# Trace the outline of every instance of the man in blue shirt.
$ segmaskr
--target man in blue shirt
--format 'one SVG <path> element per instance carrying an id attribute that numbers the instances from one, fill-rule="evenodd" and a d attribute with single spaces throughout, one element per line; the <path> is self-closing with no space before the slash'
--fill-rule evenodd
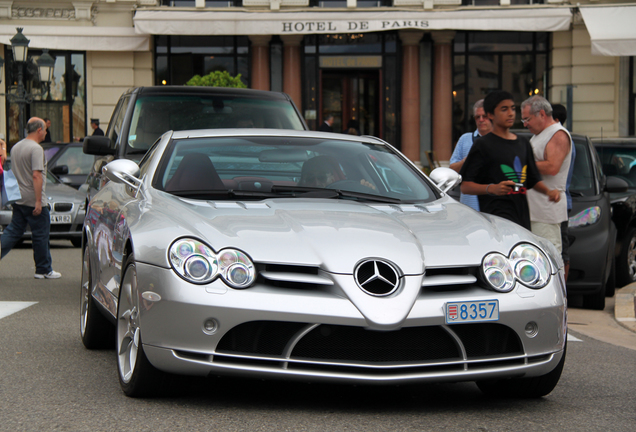
<path id="1" fill-rule="evenodd" d="M 473 133 L 468 132 L 462 135 L 458 141 L 450 160 L 450 168 L 458 172 L 460 171 L 469 152 L 475 140 L 481 136 L 484 136 L 492 131 L 492 124 L 486 115 L 483 107 L 484 99 L 480 99 L 473 105 L 473 113 L 477 128 Z M 477 196 L 464 194 L 460 194 L 460 202 L 471 207 L 477 211 L 480 210 Z"/>

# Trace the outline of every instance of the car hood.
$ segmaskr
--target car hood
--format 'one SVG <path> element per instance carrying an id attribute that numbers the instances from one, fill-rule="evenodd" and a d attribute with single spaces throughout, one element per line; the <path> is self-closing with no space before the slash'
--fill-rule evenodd
<path id="1" fill-rule="evenodd" d="M 67 185 L 63 184 L 51 183 L 47 183 L 45 191 L 48 198 L 49 202 L 67 202 L 80 203 L 85 201 L 85 195 L 80 192 L 76 189 Z"/>
<path id="2" fill-rule="evenodd" d="M 479 213 L 449 197 L 445 197 L 432 203 L 417 205 L 399 205 L 364 203 L 346 200 L 312 199 L 275 199 L 260 201 L 201 201 L 182 199 L 156 190 L 144 209 L 132 206 L 125 211 L 141 213 L 136 217 L 126 219 L 138 221 L 130 227 L 136 252 L 137 260 L 168 267 L 166 250 L 174 239 L 187 236 L 202 239 L 216 251 L 230 247 L 242 250 L 256 262 L 316 266 L 331 273 L 352 274 L 355 267 L 361 260 L 368 258 L 382 258 L 396 263 L 404 275 L 422 274 L 426 267 L 478 266 L 489 252 L 497 251 L 507 255 L 516 244 L 522 241 L 530 241 L 541 246 L 540 240 L 518 225 L 503 219 Z"/>

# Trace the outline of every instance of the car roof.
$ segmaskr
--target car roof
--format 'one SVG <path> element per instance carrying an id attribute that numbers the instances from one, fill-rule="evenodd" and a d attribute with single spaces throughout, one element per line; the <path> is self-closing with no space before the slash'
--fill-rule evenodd
<path id="1" fill-rule="evenodd" d="M 126 93 L 129 94 L 135 93 L 140 96 L 164 95 L 220 95 L 227 96 L 252 97 L 261 99 L 278 100 L 290 100 L 289 96 L 284 93 L 280 92 L 267 91 L 250 89 L 213 87 L 195 86 L 151 86 L 149 87 L 138 87 L 129 89 Z"/>
<path id="2" fill-rule="evenodd" d="M 332 139 L 340 141 L 365 142 L 376 144 L 387 144 L 386 142 L 376 137 L 370 136 L 360 136 L 338 133 L 281 129 L 263 129 L 252 128 L 248 129 L 208 129 L 186 130 L 173 132 L 172 139 L 216 137 L 236 137 L 259 136 L 313 138 Z"/>
<path id="3" fill-rule="evenodd" d="M 592 138 L 592 142 L 593 142 L 595 146 L 636 146 L 636 137 L 622 137 L 602 138 Z"/>

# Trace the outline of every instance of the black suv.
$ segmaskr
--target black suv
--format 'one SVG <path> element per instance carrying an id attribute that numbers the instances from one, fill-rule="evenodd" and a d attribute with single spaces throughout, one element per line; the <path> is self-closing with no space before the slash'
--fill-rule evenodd
<path id="1" fill-rule="evenodd" d="M 282 93 L 243 89 L 178 86 L 135 87 L 124 93 L 120 98 L 111 117 L 105 136 L 91 136 L 84 139 L 83 150 L 85 154 L 98 156 L 86 181 L 88 188 L 87 201 L 96 193 L 107 180 L 101 172 L 103 166 L 114 159 L 125 158 L 139 161 L 154 142 L 164 133 L 170 130 L 233 128 L 243 128 L 247 127 L 304 130 L 309 129 L 290 97 Z"/>
<path id="2" fill-rule="evenodd" d="M 601 159 L 604 173 L 609 176 L 615 176 L 626 181 L 628 185 L 628 191 L 621 193 L 613 193 L 611 196 L 614 218 L 618 231 L 617 249 L 618 251 L 616 267 L 618 284 L 623 286 L 636 281 L 636 137 L 629 138 L 594 138 L 592 141 Z"/>

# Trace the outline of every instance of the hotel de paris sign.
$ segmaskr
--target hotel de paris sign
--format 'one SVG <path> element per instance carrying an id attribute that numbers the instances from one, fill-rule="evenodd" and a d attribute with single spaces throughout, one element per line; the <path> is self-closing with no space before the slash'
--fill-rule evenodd
<path id="1" fill-rule="evenodd" d="M 358 33 L 382 31 L 411 30 L 427 31 L 453 29 L 458 30 L 474 30 L 554 31 L 569 30 L 572 16 L 570 9 L 513 9 L 511 10 L 479 10 L 444 12 L 422 12 L 403 10 L 391 12 L 357 12 L 353 14 L 349 12 L 279 12 L 275 13 L 202 11 L 140 10 L 135 12 L 134 21 L 135 33 L 140 34 L 165 35 L 276 35 Z"/>

